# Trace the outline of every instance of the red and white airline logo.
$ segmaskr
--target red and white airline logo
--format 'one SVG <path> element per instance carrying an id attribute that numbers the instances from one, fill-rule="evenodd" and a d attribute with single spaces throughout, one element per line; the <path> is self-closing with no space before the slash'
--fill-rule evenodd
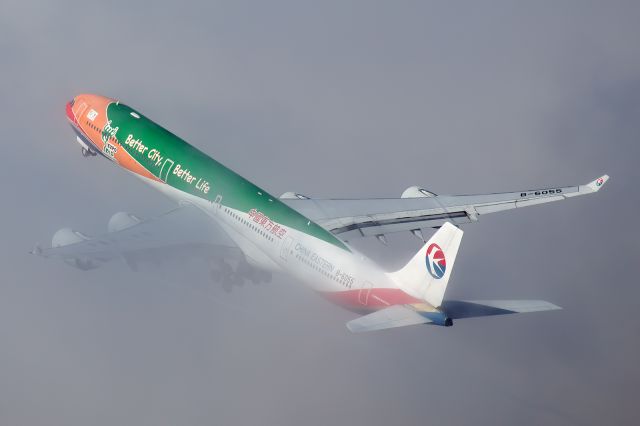
<path id="1" fill-rule="evenodd" d="M 444 275 L 446 271 L 446 260 L 445 255 L 443 251 L 438 244 L 433 243 L 427 248 L 426 255 L 426 265 L 429 272 L 433 277 L 437 279 L 441 279 Z"/>

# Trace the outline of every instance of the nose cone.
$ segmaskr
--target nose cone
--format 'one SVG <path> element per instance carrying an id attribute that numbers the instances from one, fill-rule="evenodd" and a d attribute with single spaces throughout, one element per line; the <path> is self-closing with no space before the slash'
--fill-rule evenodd
<path id="1" fill-rule="evenodd" d="M 79 122 L 83 114 L 91 110 L 93 110 L 101 114 L 105 114 L 107 106 L 111 103 L 118 102 L 114 99 L 94 94 L 80 94 L 72 98 L 74 99 L 66 104 L 66 115 L 72 124 L 78 125 Z"/>
<path id="2" fill-rule="evenodd" d="M 76 125 L 78 124 L 77 121 L 76 117 L 73 111 L 73 107 L 75 99 L 66 104 L 66 109 L 65 107 L 67 117 L 70 122 Z"/>

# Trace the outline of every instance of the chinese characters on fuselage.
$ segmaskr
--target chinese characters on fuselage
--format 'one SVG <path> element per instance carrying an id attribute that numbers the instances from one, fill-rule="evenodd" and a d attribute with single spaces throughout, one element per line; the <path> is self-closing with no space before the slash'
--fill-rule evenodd
<path id="1" fill-rule="evenodd" d="M 267 216 L 260 212 L 255 209 L 251 209 L 248 214 L 251 219 L 257 224 L 263 227 L 267 231 L 273 234 L 279 238 L 282 238 L 286 233 L 286 229 L 275 223 Z"/>

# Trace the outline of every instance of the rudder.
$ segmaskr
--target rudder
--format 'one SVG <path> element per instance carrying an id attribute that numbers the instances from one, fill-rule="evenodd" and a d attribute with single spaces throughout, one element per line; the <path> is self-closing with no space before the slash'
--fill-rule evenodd
<path id="1" fill-rule="evenodd" d="M 436 308 L 441 305 L 463 235 L 463 231 L 447 221 L 429 240 L 407 264 L 404 268 L 390 274 L 391 277 L 403 291 L 413 296 L 424 300 Z"/>

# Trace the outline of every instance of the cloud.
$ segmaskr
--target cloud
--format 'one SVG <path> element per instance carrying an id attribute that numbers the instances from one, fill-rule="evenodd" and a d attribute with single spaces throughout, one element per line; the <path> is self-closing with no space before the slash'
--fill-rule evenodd
<path id="1" fill-rule="evenodd" d="M 279 424 L 587 424 L 633 424 L 639 375 L 636 303 L 639 249 L 634 224 L 638 201 L 639 83 L 638 7 L 634 3 L 466 4 L 341 2 L 223 3 L 46 3 L 5 2 L 0 19 L 0 50 L 3 59 L 0 104 L 3 119 L 3 236 L 0 295 L 0 419 L 7 424 Z M 607 171 L 613 178 L 598 196 L 488 217 L 467 228 L 449 295 L 458 298 L 543 298 L 565 307 L 563 311 L 529 316 L 459 321 L 453 328 L 417 327 L 359 336 L 348 334 L 343 323 L 353 317 L 283 278 L 267 286 L 246 286 L 227 296 L 209 280 L 206 265 L 196 264 L 130 272 L 115 264 L 86 274 L 25 254 L 34 241 L 46 241 L 58 227 L 69 226 L 91 233 L 101 232 L 115 210 L 150 216 L 171 207 L 164 198 L 104 161 L 83 159 L 64 120 L 63 104 L 75 94 L 87 90 L 120 98 L 273 193 L 293 190 L 319 197 L 393 196 L 418 183 L 437 193 L 505 191 L 537 186 L 583 183 Z M 387 248 L 371 240 L 357 244 L 379 262 L 402 264 L 418 249 L 415 237 L 393 235 Z"/>

